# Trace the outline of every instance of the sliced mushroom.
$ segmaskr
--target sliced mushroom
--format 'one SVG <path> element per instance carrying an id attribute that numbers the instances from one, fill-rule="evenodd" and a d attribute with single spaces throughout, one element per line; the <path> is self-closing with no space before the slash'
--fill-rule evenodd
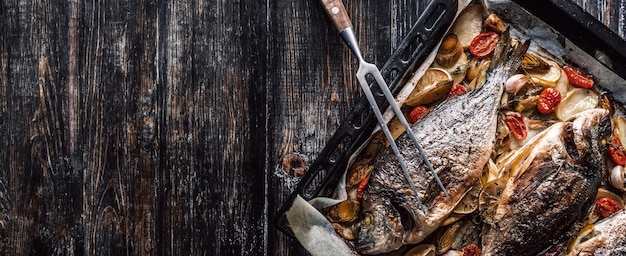
<path id="1" fill-rule="evenodd" d="M 455 64 L 462 54 L 464 54 L 463 49 L 458 39 L 458 38 L 455 34 L 451 33 L 446 36 L 443 40 L 435 58 L 436 63 L 445 68 L 450 67 Z"/>
<path id="2" fill-rule="evenodd" d="M 497 33 L 500 34 L 505 31 L 505 27 L 502 21 L 495 13 L 491 13 L 485 20 L 484 22 L 484 26 L 488 29 Z"/>

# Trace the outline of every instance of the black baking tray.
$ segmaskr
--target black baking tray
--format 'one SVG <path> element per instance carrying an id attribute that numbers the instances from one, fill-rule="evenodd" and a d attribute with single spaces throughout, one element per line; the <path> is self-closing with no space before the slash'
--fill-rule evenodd
<path id="1" fill-rule="evenodd" d="M 295 239 L 284 214 L 291 206 L 295 198 L 299 195 L 306 200 L 321 196 L 330 197 L 347 166 L 348 159 L 367 139 L 378 124 L 366 98 L 362 97 L 348 115 L 312 164 L 295 189 L 284 203 L 277 216 L 276 222 L 278 229 Z M 608 69 L 621 78 L 626 79 L 626 41 L 570 0 L 511 0 L 553 28 L 583 51 L 595 58 Z M 408 79 L 408 75 L 415 67 L 420 65 L 435 48 L 450 26 L 457 11 L 458 4 L 457 0 L 433 0 L 428 6 L 403 40 L 398 48 L 380 70 L 394 96 L 400 91 L 402 86 Z M 379 89 L 373 84 L 372 88 L 381 109 L 386 109 L 388 105 Z"/>

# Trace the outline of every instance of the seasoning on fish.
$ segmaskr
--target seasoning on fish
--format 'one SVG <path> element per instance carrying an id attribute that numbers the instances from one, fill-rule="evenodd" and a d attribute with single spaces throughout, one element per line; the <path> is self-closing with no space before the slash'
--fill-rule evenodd
<path id="1" fill-rule="evenodd" d="M 482 237 L 483 255 L 536 255 L 546 250 L 557 242 L 566 242 L 569 234 L 575 234 L 573 227 L 582 226 L 577 224 L 582 222 L 595 202 L 595 198 L 602 181 L 602 175 L 606 168 L 606 147 L 601 141 L 607 139 L 611 133 L 609 111 L 604 109 L 592 109 L 580 113 L 564 122 L 555 124 L 538 135 L 538 140 L 525 146 L 519 150 L 520 154 L 526 154 L 526 158 L 522 164 L 525 168 L 517 171 L 509 180 L 499 200 L 493 222 L 484 224 Z"/>
<path id="2" fill-rule="evenodd" d="M 421 241 L 439 227 L 465 195 L 480 178 L 483 168 L 488 161 L 494 147 L 499 104 L 505 82 L 518 67 L 522 57 L 528 48 L 529 43 L 513 43 L 507 30 L 502 36 L 495 50 L 485 83 L 476 90 L 446 100 L 429 111 L 427 115 L 417 122 L 412 127 L 447 190 L 451 198 L 447 198 L 438 186 L 406 134 L 401 135 L 397 140 L 397 144 L 407 163 L 411 178 L 416 185 L 425 208 L 423 213 L 412 191 L 406 188 L 403 176 L 394 155 L 388 151 L 375 166 L 361 200 L 362 210 L 359 233 L 356 243 L 357 250 L 365 254 L 374 254 L 392 251 L 405 244 L 414 244 Z"/>

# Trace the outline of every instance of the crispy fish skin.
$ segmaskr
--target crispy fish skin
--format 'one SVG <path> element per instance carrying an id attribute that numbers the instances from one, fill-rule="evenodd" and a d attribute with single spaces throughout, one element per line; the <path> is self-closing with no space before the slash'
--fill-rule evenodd
<path id="1" fill-rule="evenodd" d="M 577 231 L 572 229 L 585 218 L 595 201 L 595 196 L 600 185 L 606 161 L 606 147 L 600 142 L 610 135 L 609 111 L 604 109 L 594 109 L 577 114 L 567 121 L 551 126 L 533 148 L 526 161 L 531 161 L 526 170 L 519 170 L 509 180 L 498 202 L 494 223 L 484 223 L 482 237 L 483 255 L 536 255 L 547 249 L 552 245 L 561 242 L 570 234 Z"/>
<path id="2" fill-rule="evenodd" d="M 517 43 L 513 44 L 507 30 L 502 36 L 496 48 L 492 63 L 487 73 L 486 82 L 476 91 L 448 99 L 433 109 L 411 128 L 423 147 L 449 194 L 450 200 L 446 197 L 421 159 L 417 150 L 406 134 L 399 137 L 396 142 L 407 164 L 410 175 L 418 190 L 419 196 L 425 207 L 424 212 L 421 211 L 393 153 L 388 151 L 375 166 L 362 199 L 362 216 L 359 224 L 360 228 L 356 245 L 360 253 L 371 254 L 389 252 L 398 248 L 404 244 L 414 244 L 423 240 L 441 224 L 463 197 L 479 179 L 483 168 L 487 162 L 494 146 L 497 121 L 498 106 L 503 90 L 503 84 L 518 67 L 521 59 L 528 47 L 528 43 L 522 44 Z"/>
<path id="3" fill-rule="evenodd" d="M 594 230 L 591 235 L 591 238 L 575 246 L 568 256 L 587 255 L 607 256 L 612 255 L 626 255 L 626 211 L 623 210 L 609 217 L 594 225 Z"/>

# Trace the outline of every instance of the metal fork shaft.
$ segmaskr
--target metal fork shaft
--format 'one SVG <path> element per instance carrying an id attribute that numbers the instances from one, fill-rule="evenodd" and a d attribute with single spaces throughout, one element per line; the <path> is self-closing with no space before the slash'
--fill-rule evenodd
<path id="1" fill-rule="evenodd" d="M 405 163 L 404 159 L 400 153 L 390 132 L 385 122 L 381 112 L 368 84 L 365 75 L 369 73 L 373 75 L 379 87 L 392 108 L 397 117 L 403 125 L 406 131 L 418 150 L 422 159 L 431 172 L 434 178 L 448 199 L 449 196 L 446 190 L 423 149 L 415 137 L 403 114 L 397 105 L 393 96 L 378 69 L 375 65 L 365 62 L 363 58 L 354 33 L 350 19 L 344 6 L 342 0 L 320 0 L 331 20 L 340 33 L 342 38 L 357 58 L 359 63 L 359 68 L 357 72 L 357 78 L 363 90 L 388 141 L 401 166 L 403 173 L 411 187 L 423 211 L 423 206 L 419 197 L 416 187 L 411 178 Z"/>
<path id="2" fill-rule="evenodd" d="M 449 195 L 429 160 L 427 155 L 416 138 L 408 123 L 400 109 L 396 103 L 394 97 L 389 89 L 380 72 L 376 66 L 366 62 L 363 58 L 354 33 L 350 26 L 340 32 L 341 37 L 352 51 L 358 60 L 359 64 L 359 68 L 357 74 L 357 78 L 363 89 L 383 131 L 389 142 L 391 147 L 398 159 L 404 174 L 417 197 L 417 191 L 406 167 L 404 160 L 399 151 L 391 134 L 388 129 L 381 112 L 372 94 L 365 76 L 368 73 L 373 75 L 375 80 L 395 114 L 402 124 L 405 130 L 418 150 L 422 159 L 431 172 L 434 178 L 448 199 Z"/>

